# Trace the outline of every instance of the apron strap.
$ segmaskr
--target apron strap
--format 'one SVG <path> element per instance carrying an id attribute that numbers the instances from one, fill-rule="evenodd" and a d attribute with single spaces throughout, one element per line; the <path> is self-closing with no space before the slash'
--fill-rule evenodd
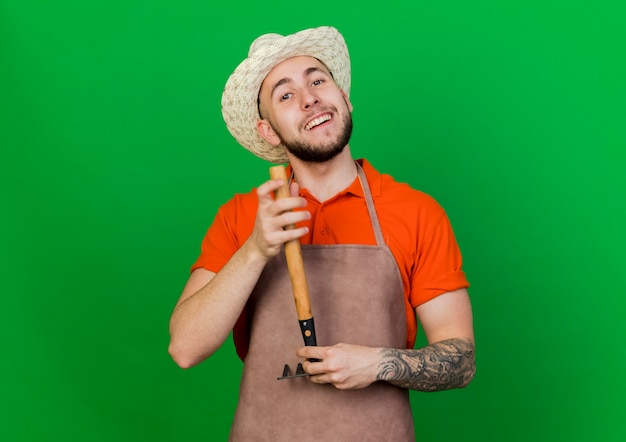
<path id="1" fill-rule="evenodd" d="M 357 171 L 365 197 L 367 207 L 375 236 L 377 245 L 381 247 L 385 245 L 384 239 L 375 207 L 368 182 L 364 172 L 360 164 L 355 161 L 357 167 Z"/>

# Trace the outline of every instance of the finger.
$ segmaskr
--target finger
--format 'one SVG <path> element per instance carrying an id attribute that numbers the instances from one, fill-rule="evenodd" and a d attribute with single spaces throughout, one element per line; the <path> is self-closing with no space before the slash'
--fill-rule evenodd
<path id="1" fill-rule="evenodd" d="M 326 360 L 328 355 L 327 350 L 328 347 L 322 347 L 314 345 L 310 345 L 308 346 L 299 348 L 296 352 L 296 355 L 301 358 L 306 359 L 306 364 L 316 364 Z"/>
<path id="2" fill-rule="evenodd" d="M 306 220 L 310 218 L 310 211 L 294 210 L 305 207 L 307 203 L 305 199 L 297 196 L 293 197 L 288 197 L 276 199 L 272 195 L 273 191 L 280 187 L 282 180 L 271 180 L 264 183 L 257 188 L 257 194 L 259 206 L 259 213 L 271 218 L 283 216 L 274 222 L 281 228 L 285 226 Z"/>
<path id="3" fill-rule="evenodd" d="M 296 351 L 296 355 L 301 358 L 312 359 L 316 359 L 320 360 L 324 359 L 326 347 L 320 346 L 303 346 Z"/>
<path id="4" fill-rule="evenodd" d="M 265 182 L 259 186 L 258 186 L 257 190 L 257 194 L 260 199 L 269 199 L 273 201 L 273 196 L 275 191 L 281 187 L 284 183 L 284 181 L 280 179 L 274 179 Z"/>
<path id="5" fill-rule="evenodd" d="M 311 215 L 308 211 L 304 210 L 300 210 L 296 211 L 289 210 L 282 213 L 275 215 L 275 219 L 276 225 L 281 228 L 290 229 L 294 228 L 297 223 L 303 222 L 310 219 Z"/>
<path id="6" fill-rule="evenodd" d="M 260 207 L 266 209 L 270 215 L 275 216 L 283 213 L 292 211 L 306 207 L 307 202 L 304 198 L 297 196 L 293 196 L 276 199 L 271 194 L 274 187 L 269 183 L 266 183 L 257 189 L 258 198 Z M 269 184 L 266 187 L 265 184 Z"/>
<path id="7" fill-rule="evenodd" d="M 306 360 L 301 364 L 306 373 L 312 376 L 319 376 L 325 374 L 327 374 L 324 365 L 324 361 L 315 362 L 311 362 L 310 360 Z"/>
<path id="8" fill-rule="evenodd" d="M 307 202 L 304 198 L 297 196 L 293 196 L 281 198 L 274 201 L 274 204 L 278 212 L 288 211 L 292 210 L 306 207 Z"/>
<path id="9" fill-rule="evenodd" d="M 276 244 L 283 244 L 289 241 L 297 239 L 307 234 L 309 230 L 308 227 L 301 227 L 299 228 L 291 228 L 279 231 L 275 233 L 272 237 L 275 241 Z"/>
<path id="10" fill-rule="evenodd" d="M 329 376 L 326 374 L 321 374 L 315 375 L 311 373 L 309 373 L 309 380 L 312 382 L 319 384 L 325 384 L 332 383 L 330 380 Z"/>

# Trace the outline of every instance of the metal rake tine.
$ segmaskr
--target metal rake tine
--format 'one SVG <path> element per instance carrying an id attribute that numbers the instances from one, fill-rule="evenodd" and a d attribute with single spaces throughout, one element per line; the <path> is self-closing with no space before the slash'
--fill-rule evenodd
<path id="1" fill-rule="evenodd" d="M 293 378 L 300 377 L 305 377 L 309 375 L 303 370 L 302 363 L 298 363 L 295 374 L 291 374 L 291 371 L 289 365 L 287 364 L 284 365 L 282 376 L 277 378 L 277 380 L 280 380 Z"/>
<path id="2" fill-rule="evenodd" d="M 306 376 L 307 374 L 304 370 L 302 364 L 303 363 L 298 363 L 296 371 L 295 376 Z"/>

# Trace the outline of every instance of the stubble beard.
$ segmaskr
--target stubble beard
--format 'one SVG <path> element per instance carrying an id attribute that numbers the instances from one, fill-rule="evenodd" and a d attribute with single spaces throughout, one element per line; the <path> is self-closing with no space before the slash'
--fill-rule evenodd
<path id="1" fill-rule="evenodd" d="M 317 163 L 324 163 L 331 160 L 341 153 L 348 144 L 352 131 L 353 126 L 351 114 L 348 113 L 343 116 L 343 129 L 335 140 L 329 142 L 323 145 L 314 145 L 297 140 L 286 140 L 277 132 L 283 146 L 293 155 L 298 159 L 304 162 Z"/>

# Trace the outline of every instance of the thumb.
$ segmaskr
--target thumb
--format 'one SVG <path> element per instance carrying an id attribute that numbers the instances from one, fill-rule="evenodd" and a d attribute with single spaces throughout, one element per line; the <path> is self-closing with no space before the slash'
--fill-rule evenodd
<path id="1" fill-rule="evenodd" d="M 294 181 L 293 180 L 290 184 L 290 194 L 292 197 L 296 197 L 300 195 L 299 194 L 300 187 L 298 183 Z"/>

